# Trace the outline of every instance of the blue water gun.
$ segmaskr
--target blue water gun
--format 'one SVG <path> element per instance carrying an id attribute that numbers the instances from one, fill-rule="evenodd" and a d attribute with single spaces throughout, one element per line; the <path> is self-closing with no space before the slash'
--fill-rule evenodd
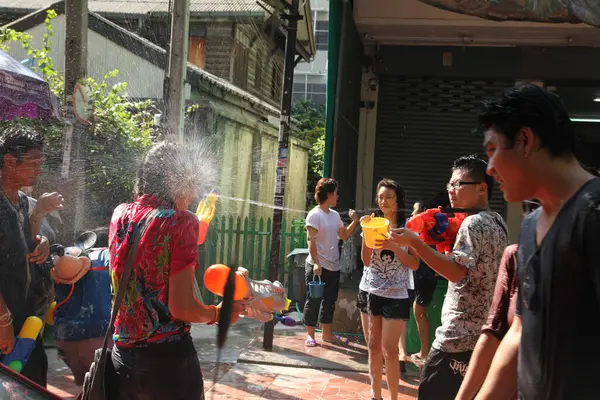
<path id="1" fill-rule="evenodd" d="M 35 316 L 29 316 L 26 320 L 17 337 L 15 346 L 12 352 L 4 356 L 1 363 L 18 373 L 21 373 L 31 354 L 35 346 L 35 342 L 41 331 L 43 324 L 42 320 Z"/>

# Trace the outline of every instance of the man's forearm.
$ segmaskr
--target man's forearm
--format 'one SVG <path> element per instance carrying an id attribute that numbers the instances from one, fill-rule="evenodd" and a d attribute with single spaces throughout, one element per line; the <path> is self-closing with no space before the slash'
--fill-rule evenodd
<path id="1" fill-rule="evenodd" d="M 463 381 L 458 394 L 455 400 L 472 400 L 475 396 L 483 383 L 490 368 L 495 353 L 501 341 L 495 336 L 488 332 L 483 332 L 480 336 L 470 360 L 466 375 Z"/>
<path id="2" fill-rule="evenodd" d="M 346 229 L 347 235 L 346 240 L 351 237 L 351 236 L 355 229 L 358 224 L 357 221 L 355 221 L 353 220 Z"/>
<path id="3" fill-rule="evenodd" d="M 517 367 L 518 353 L 520 344 L 521 332 L 520 322 L 517 322 L 518 316 L 513 323 L 510 330 L 499 345 L 484 383 L 476 398 L 478 400 L 503 400 L 512 398 L 517 392 Z"/>
<path id="4" fill-rule="evenodd" d="M 32 213 L 29 218 L 29 222 L 31 233 L 34 239 L 35 239 L 36 236 L 40 234 L 41 227 L 43 218 L 43 216 L 38 213 L 34 210 Z"/>
<path id="5" fill-rule="evenodd" d="M 467 268 L 457 263 L 451 258 L 440 253 L 421 241 L 419 241 L 418 245 L 412 247 L 418 253 L 421 259 L 430 267 L 439 274 L 450 281 L 455 283 L 459 281 L 467 274 Z"/>

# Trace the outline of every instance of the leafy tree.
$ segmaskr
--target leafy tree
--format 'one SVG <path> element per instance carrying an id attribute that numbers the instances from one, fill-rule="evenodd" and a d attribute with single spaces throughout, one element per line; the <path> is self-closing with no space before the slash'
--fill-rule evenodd
<path id="1" fill-rule="evenodd" d="M 311 208 L 315 205 L 314 196 L 314 189 L 317 182 L 322 176 L 324 159 L 325 137 L 325 105 L 316 105 L 309 101 L 300 101 L 295 103 L 292 108 L 292 117 L 297 120 L 299 132 L 298 137 L 309 142 L 311 146 L 308 156 L 307 198 L 307 209 Z"/>
<path id="2" fill-rule="evenodd" d="M 108 84 L 109 80 L 113 79 L 119 74 L 116 69 L 106 74 L 100 83 L 91 78 L 82 80 L 90 90 L 94 105 L 91 124 L 81 142 L 81 154 L 85 156 L 86 219 L 91 229 L 96 224 L 106 224 L 116 205 L 131 198 L 132 190 L 139 159 L 152 144 L 154 137 L 153 116 L 156 109 L 152 101 L 132 102 L 126 96 L 127 83 Z M 51 91 L 60 99 L 64 101 L 64 77 L 58 73 L 51 57 L 53 28 L 52 21 L 57 15 L 54 10 L 49 10 L 45 22 L 46 31 L 42 38 L 42 49 L 35 49 L 31 44 L 33 37 L 27 33 L 8 29 L 0 29 L 0 48 L 6 51 L 9 44 L 14 43 L 19 44 L 36 63 L 32 69 L 37 72 L 49 83 Z M 46 142 L 46 169 L 43 181 L 52 182 L 45 186 L 56 184 L 63 157 L 63 142 L 65 127 L 63 123 L 21 119 L 7 123 L 19 123 L 33 125 L 43 134 Z M 61 109 L 66 105 L 62 102 Z"/>

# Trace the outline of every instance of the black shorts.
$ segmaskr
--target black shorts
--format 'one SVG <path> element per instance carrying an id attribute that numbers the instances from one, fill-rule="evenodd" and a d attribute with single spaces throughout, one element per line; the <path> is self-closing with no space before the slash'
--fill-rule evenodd
<path id="1" fill-rule="evenodd" d="M 431 303 L 434 293 L 436 289 L 438 278 L 420 278 L 415 275 L 415 301 L 419 306 L 426 307 Z"/>
<path id="2" fill-rule="evenodd" d="M 446 353 L 436 349 L 432 348 L 421 372 L 421 378 L 418 390 L 418 400 L 453 400 L 457 395 L 465 375 L 473 351 L 454 353 Z"/>
<path id="3" fill-rule="evenodd" d="M 358 307 L 361 312 L 367 314 L 374 316 L 381 316 L 387 319 L 399 319 L 408 321 L 410 317 L 411 300 L 409 298 L 403 299 L 398 299 L 386 298 L 369 293 L 361 290 L 358 295 Z"/>

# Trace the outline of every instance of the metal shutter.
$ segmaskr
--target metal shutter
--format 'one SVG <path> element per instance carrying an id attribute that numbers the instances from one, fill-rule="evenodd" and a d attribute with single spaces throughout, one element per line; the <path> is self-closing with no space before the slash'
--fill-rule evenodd
<path id="1" fill-rule="evenodd" d="M 412 209 L 412 204 L 419 199 L 428 198 L 444 190 L 449 178 L 452 162 L 460 156 L 474 153 L 484 156 L 481 137 L 473 134 L 473 129 L 476 125 L 476 110 L 481 101 L 497 94 L 507 87 L 513 86 L 513 81 L 500 82 L 496 81 L 434 78 L 421 78 L 383 75 L 380 79 L 374 173 L 374 187 L 381 178 L 385 177 L 397 180 L 405 189 L 407 194 L 407 208 Z M 504 216 L 505 204 L 501 193 L 495 186 L 490 207 Z"/>

